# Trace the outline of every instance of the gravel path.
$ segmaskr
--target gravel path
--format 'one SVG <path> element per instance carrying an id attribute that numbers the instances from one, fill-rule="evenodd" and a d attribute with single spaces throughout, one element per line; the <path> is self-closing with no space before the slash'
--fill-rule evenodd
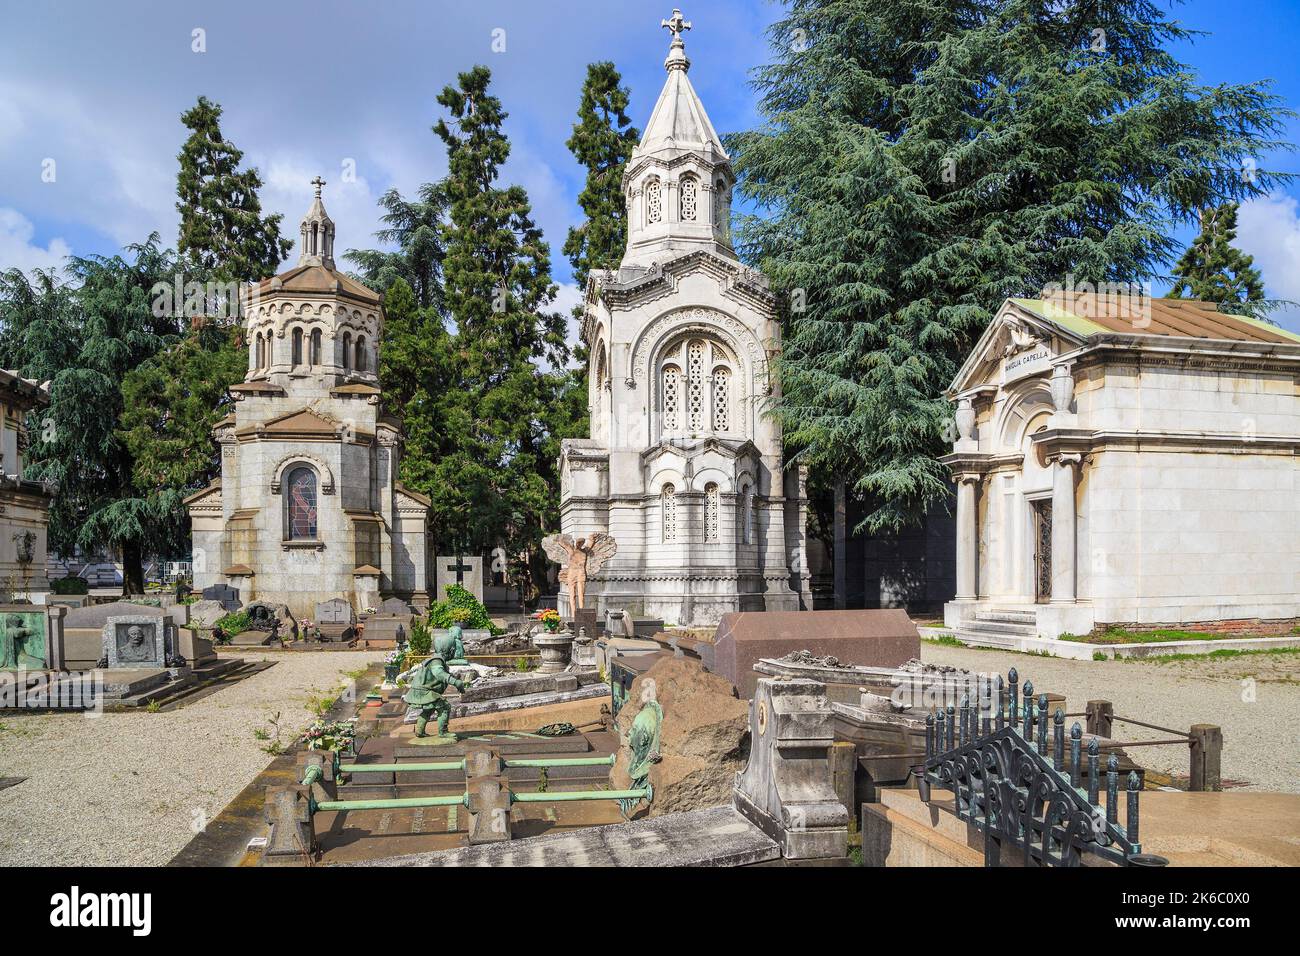
<path id="1" fill-rule="evenodd" d="M 92 718 L 77 714 L 0 715 L 0 776 L 26 776 L 26 782 L 0 791 L 0 865 L 164 865 L 269 763 L 268 742 L 254 736 L 261 729 L 275 736 L 274 721 L 278 713 L 281 739 L 286 745 L 315 718 L 309 707 L 311 697 L 337 697 L 346 675 L 382 659 L 382 652 L 242 654 L 246 660 L 275 660 L 275 666 L 172 712 L 107 714 Z"/>
<path id="2" fill-rule="evenodd" d="M 1201 658 L 1160 663 L 1155 660 L 1075 661 L 991 650 L 952 647 L 922 643 L 922 659 L 991 674 L 1016 668 L 1022 681 L 1030 679 L 1038 689 L 1066 695 L 1068 712 L 1082 711 L 1089 699 L 1111 699 L 1118 714 L 1173 728 L 1189 728 L 1194 722 L 1220 725 L 1224 736 L 1222 775 L 1225 781 L 1246 783 L 1246 788 L 1300 793 L 1300 654 L 1245 655 L 1233 658 Z M 1180 746 L 1136 747 L 1131 756 L 1150 769 L 1187 776 L 1188 752 Z M 1168 739 L 1171 735 L 1117 722 L 1117 734 L 1124 740 Z"/>

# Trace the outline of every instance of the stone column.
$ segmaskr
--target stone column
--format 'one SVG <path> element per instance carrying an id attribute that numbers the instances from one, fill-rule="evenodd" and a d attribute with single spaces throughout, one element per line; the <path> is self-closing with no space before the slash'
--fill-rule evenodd
<path id="1" fill-rule="evenodd" d="M 1080 454 L 1059 454 L 1053 463 L 1052 530 L 1051 560 L 1052 564 L 1051 600 L 1053 604 L 1073 604 L 1076 600 L 1076 511 L 1075 496 L 1076 466 L 1082 462 Z"/>
<path id="2" fill-rule="evenodd" d="M 972 473 L 957 475 L 958 489 L 957 506 L 956 601 L 974 601 L 977 597 L 977 581 L 976 568 L 978 547 L 977 492 L 980 475 Z"/>

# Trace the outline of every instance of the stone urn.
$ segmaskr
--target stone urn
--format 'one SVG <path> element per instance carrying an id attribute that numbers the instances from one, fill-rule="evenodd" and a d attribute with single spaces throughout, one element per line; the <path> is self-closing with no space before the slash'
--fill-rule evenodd
<path id="1" fill-rule="evenodd" d="M 569 665 L 574 636 L 570 631 L 537 633 L 532 636 L 532 643 L 538 649 L 541 660 L 539 672 L 545 674 L 563 673 Z"/>

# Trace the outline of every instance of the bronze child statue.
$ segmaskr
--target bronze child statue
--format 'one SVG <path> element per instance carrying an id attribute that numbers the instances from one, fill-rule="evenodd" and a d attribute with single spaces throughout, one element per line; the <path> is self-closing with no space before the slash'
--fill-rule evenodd
<path id="1" fill-rule="evenodd" d="M 426 737 L 427 724 L 431 716 L 437 715 L 438 737 L 446 737 L 450 714 L 450 706 L 444 695 L 449 685 L 463 692 L 471 683 L 457 678 L 448 670 L 448 663 L 464 654 L 459 627 L 453 626 L 448 633 L 435 639 L 432 656 L 409 672 L 409 689 L 403 699 L 410 706 L 419 708 L 419 716 L 416 723 L 415 736 L 419 738 Z"/>

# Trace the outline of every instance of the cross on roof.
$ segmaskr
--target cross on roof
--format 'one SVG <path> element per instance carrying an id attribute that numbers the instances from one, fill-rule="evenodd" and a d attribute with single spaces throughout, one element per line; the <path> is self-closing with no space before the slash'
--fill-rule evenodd
<path id="1" fill-rule="evenodd" d="M 691 22 L 684 20 L 679 9 L 674 8 L 671 18 L 661 20 L 661 27 L 669 29 L 674 39 L 680 39 L 680 34 L 693 28 Z"/>
<path id="2" fill-rule="evenodd" d="M 326 181 L 318 175 L 310 182 L 315 188 L 315 195 L 317 199 L 321 198 L 322 187 L 326 184 Z"/>

